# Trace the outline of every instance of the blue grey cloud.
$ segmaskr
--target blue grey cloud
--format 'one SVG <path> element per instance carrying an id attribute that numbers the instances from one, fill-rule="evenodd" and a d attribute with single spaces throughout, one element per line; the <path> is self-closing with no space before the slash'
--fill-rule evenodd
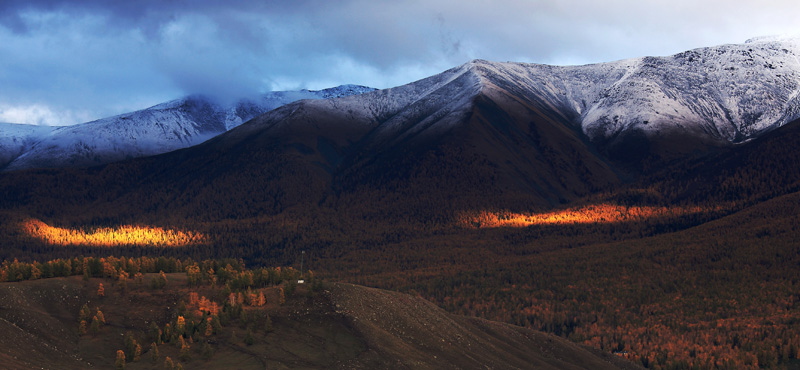
<path id="1" fill-rule="evenodd" d="M 693 0 L 654 1 L 522 0 L 475 1 L 451 0 L 234 1 L 224 0 L 2 0 L 0 8 L 0 121 L 21 120 L 51 124 L 75 123 L 140 108 L 186 94 L 199 93 L 231 98 L 273 89 L 322 88 L 345 83 L 357 83 L 382 88 L 410 82 L 475 58 L 561 64 L 600 62 L 644 55 L 665 55 L 700 46 L 743 41 L 749 37 L 794 30 L 792 14 L 800 14 L 800 6 L 792 2 L 699 1 Z"/>

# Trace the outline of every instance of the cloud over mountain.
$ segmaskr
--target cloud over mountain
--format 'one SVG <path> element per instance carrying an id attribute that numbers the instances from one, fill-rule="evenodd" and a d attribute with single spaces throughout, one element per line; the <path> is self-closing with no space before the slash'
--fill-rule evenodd
<path id="1" fill-rule="evenodd" d="M 76 116 L 61 112 L 86 112 L 92 119 L 135 110 L 186 94 L 199 93 L 222 96 L 251 94 L 268 90 L 317 89 L 351 82 L 381 88 L 400 85 L 476 58 L 555 64 L 601 62 L 643 55 L 664 55 L 704 45 L 740 42 L 754 35 L 785 32 L 795 29 L 788 14 L 800 12 L 800 5 L 788 2 L 768 8 L 744 1 L 699 3 L 690 1 L 637 3 L 624 1 L 603 3 L 581 1 L 551 2 L 525 2 L 510 0 L 466 4 L 452 0 L 392 2 L 375 2 L 362 0 L 281 2 L 203 0 L 193 1 L 8 0 L 0 4 L 0 78 L 0 102 L 19 110 L 41 105 L 55 112 L 56 119 L 46 119 L 45 124 L 78 124 Z"/>

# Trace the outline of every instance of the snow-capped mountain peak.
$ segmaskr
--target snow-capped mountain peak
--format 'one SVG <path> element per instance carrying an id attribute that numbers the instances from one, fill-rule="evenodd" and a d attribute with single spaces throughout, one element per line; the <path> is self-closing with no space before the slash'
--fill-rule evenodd
<path id="1" fill-rule="evenodd" d="M 750 140 L 800 117 L 800 38 L 782 36 L 755 38 L 743 43 L 695 49 L 669 56 L 637 58 L 579 66 L 558 66 L 509 62 L 501 63 L 477 59 L 439 74 L 405 85 L 352 97 L 375 89 L 350 84 L 318 91 L 269 92 L 258 98 L 241 100 L 232 104 L 223 104 L 201 96 L 189 96 L 142 110 L 79 125 L 55 128 L 47 131 L 0 135 L 0 168 L 13 169 L 44 167 L 84 166 L 161 153 L 197 144 L 278 107 L 302 99 L 326 99 L 304 107 L 342 111 L 336 114 L 369 117 L 363 122 L 382 122 L 371 135 L 401 142 L 409 138 L 444 132 L 460 122 L 470 113 L 476 98 L 481 95 L 517 101 L 520 109 L 543 112 L 582 132 L 592 141 L 602 146 L 626 145 L 628 138 L 653 140 L 678 136 L 717 146 Z"/>
<path id="2" fill-rule="evenodd" d="M 162 103 L 149 108 L 72 126 L 66 126 L 37 130 L 28 125 L 4 125 L 0 134 L 0 168 L 15 170 L 28 168 L 81 167 L 108 163 L 120 160 L 158 154 L 195 145 L 238 126 L 244 122 L 278 107 L 302 99 L 330 99 L 368 92 L 375 89 L 356 85 L 344 85 L 319 91 L 306 90 L 269 92 L 255 99 L 243 99 L 231 104 L 222 104 L 201 95 L 193 95 Z"/>
<path id="3" fill-rule="evenodd" d="M 800 42 L 795 38 L 757 38 L 744 44 L 732 44 L 691 50 L 671 56 L 634 58 L 620 61 L 579 66 L 557 66 L 517 63 L 500 63 L 477 60 L 466 64 L 481 76 L 482 85 L 512 89 L 568 116 L 594 141 L 612 141 L 622 133 L 633 130 L 642 132 L 649 136 L 665 135 L 676 131 L 687 132 L 717 140 L 732 142 L 744 141 L 800 117 L 800 60 Z"/>

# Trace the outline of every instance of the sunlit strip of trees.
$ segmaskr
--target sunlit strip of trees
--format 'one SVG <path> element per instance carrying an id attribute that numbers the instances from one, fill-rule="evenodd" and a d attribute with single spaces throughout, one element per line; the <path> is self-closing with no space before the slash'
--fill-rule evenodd
<path id="1" fill-rule="evenodd" d="M 196 232 L 164 229 L 157 227 L 148 227 L 125 225 L 113 228 L 99 228 L 92 231 L 55 227 L 35 219 L 30 219 L 22 223 L 21 227 L 24 232 L 30 236 L 42 239 L 49 243 L 59 245 L 111 246 L 126 245 L 136 245 L 170 247 L 184 246 L 193 244 L 202 243 L 205 239 L 204 235 Z"/>
<path id="2" fill-rule="evenodd" d="M 519 213 L 500 211 L 480 211 L 462 214 L 459 220 L 462 225 L 475 228 L 510 227 L 524 227 L 534 225 L 565 224 L 614 223 L 621 222 L 640 221 L 658 218 L 673 217 L 709 211 L 700 207 L 664 207 L 642 206 L 625 206 L 609 204 L 597 204 L 575 208 L 544 213 Z"/>

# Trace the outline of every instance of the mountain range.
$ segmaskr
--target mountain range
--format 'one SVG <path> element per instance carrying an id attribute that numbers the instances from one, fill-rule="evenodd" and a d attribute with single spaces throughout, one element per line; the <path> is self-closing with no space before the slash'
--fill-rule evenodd
<path id="1" fill-rule="evenodd" d="M 428 136 L 447 131 L 476 104 L 475 96 L 491 96 L 495 100 L 510 99 L 503 104 L 514 104 L 516 111 L 546 115 L 594 144 L 612 159 L 624 159 L 632 155 L 656 155 L 660 157 L 672 157 L 711 146 L 725 146 L 749 140 L 800 117 L 800 63 L 797 58 L 799 41 L 793 39 L 760 38 L 743 43 L 696 49 L 666 57 L 646 57 L 582 66 L 557 66 L 517 63 L 501 63 L 476 60 L 433 77 L 364 97 L 346 109 L 371 122 L 376 134 L 385 138 L 394 134 L 400 135 L 390 140 L 405 140 L 423 133 Z M 345 85 L 320 91 L 272 92 L 255 100 L 241 100 L 233 104 L 221 105 L 201 96 L 186 97 L 143 110 L 73 126 L 48 129 L 3 125 L 0 163 L 7 170 L 43 167 L 83 167 L 162 153 L 198 144 L 282 105 L 301 99 L 336 98 L 375 90 L 361 86 Z"/>
<path id="2" fill-rule="evenodd" d="M 46 129 L 16 126 L 23 134 L 3 135 L 24 151 L 9 162 L 2 180 L 5 207 L 18 207 L 40 198 L 45 209 L 58 204 L 76 204 L 103 209 L 111 205 L 118 218 L 136 220 L 145 211 L 153 217 L 189 217 L 209 221 L 280 214 L 288 210 L 322 207 L 370 217 L 445 221 L 460 213 L 490 209 L 518 211 L 543 210 L 574 202 L 594 194 L 615 193 L 633 183 L 647 184 L 653 172 L 686 161 L 718 155 L 733 157 L 750 143 L 797 119 L 800 70 L 797 39 L 755 39 L 746 43 L 697 49 L 666 57 L 647 57 L 593 65 L 560 67 L 476 60 L 407 85 L 381 90 L 350 86 L 317 92 L 277 93 L 259 103 L 244 102 L 225 108 L 198 97 L 181 99 L 141 111 L 75 126 L 59 128 L 37 140 Z M 73 167 L 106 162 L 123 157 L 142 157 L 81 171 L 65 171 L 84 181 L 35 180 L 42 176 L 62 176 L 57 172 L 7 172 L 18 168 Z M 144 155 L 181 147 L 185 148 L 155 156 Z M 321 99 L 288 100 L 313 96 Z M 255 117 L 240 125 L 243 117 Z M 789 170 L 775 176 L 791 176 Z M 275 104 L 280 106 L 260 115 Z M 80 202 L 71 198 L 80 193 Z"/>
<path id="3" fill-rule="evenodd" d="M 73 255 L 189 256 L 196 261 L 208 258 L 241 258 L 242 263 L 271 266 L 295 264 L 302 252 L 320 275 L 347 282 L 417 293 L 448 310 L 547 331 L 606 352 L 617 352 L 648 368 L 754 368 L 798 365 L 800 301 L 797 294 L 800 228 L 795 227 L 800 194 L 800 40 L 762 37 L 740 44 L 700 48 L 667 57 L 645 57 L 576 67 L 475 60 L 407 85 L 326 99 L 304 99 L 283 104 L 241 123 L 225 120 L 229 108 L 201 108 L 211 106 L 187 98 L 164 106 L 165 114 L 191 116 L 188 132 L 155 130 L 174 139 L 176 150 L 87 167 L 100 162 L 69 162 L 57 146 L 50 153 L 43 141 L 27 141 L 39 128 L 23 128 L 29 133 L 1 135 L 21 146 L 28 145 L 0 174 L 0 257 L 32 260 Z M 78 233 L 130 224 L 185 230 L 204 235 L 202 244 L 169 249 L 132 243 L 112 247 L 58 245 L 25 233 L 21 226 L 32 219 Z M 154 116 L 154 110 L 115 117 L 116 130 Z M 147 142 L 144 131 L 128 136 L 130 142 Z M 160 118 L 141 126 L 159 127 Z"/>
<path id="4" fill-rule="evenodd" d="M 363 93 L 374 89 L 356 85 L 343 85 L 337 87 L 316 91 L 303 90 L 297 91 L 281 91 L 266 93 L 255 99 L 240 99 L 232 103 L 221 103 L 202 95 L 193 95 L 163 103 L 146 109 L 76 125 L 55 127 L 0 123 L 0 168 L 8 171 L 32 168 L 85 167 L 104 164 L 121 160 L 159 154 L 195 145 L 238 126 L 244 122 L 287 103 L 303 99 L 327 99 Z"/>

